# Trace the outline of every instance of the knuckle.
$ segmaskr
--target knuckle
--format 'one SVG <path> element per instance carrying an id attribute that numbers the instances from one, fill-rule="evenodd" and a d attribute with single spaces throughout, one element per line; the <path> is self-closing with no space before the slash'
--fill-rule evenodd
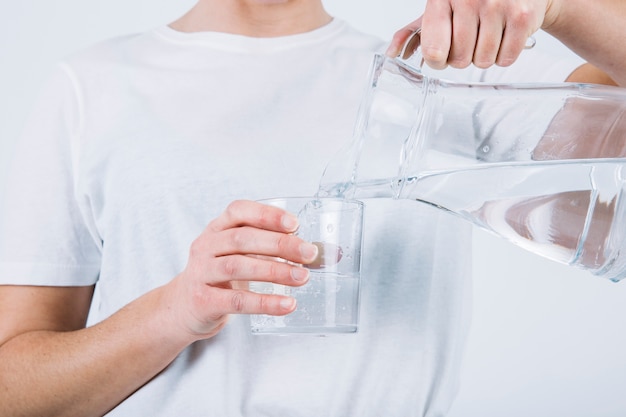
<path id="1" fill-rule="evenodd" d="M 243 211 L 243 207 L 245 203 L 243 200 L 234 200 L 228 204 L 223 213 L 223 215 L 229 222 L 233 223 L 237 223 L 240 217 L 240 213 Z"/>
<path id="2" fill-rule="evenodd" d="M 243 263 L 238 270 L 245 276 L 240 277 L 247 279 L 263 278 L 265 269 L 264 265 L 265 261 L 254 259 L 249 259 L 245 257 L 242 257 L 242 262 L 245 262 L 245 269 Z"/>
<path id="3" fill-rule="evenodd" d="M 431 68 L 437 70 L 441 70 L 445 69 L 448 65 L 447 62 L 432 62 L 425 60 L 426 65 L 427 65 Z"/>
<path id="4" fill-rule="evenodd" d="M 515 58 L 507 57 L 501 57 L 503 58 L 498 58 L 496 61 L 496 65 L 503 67 L 506 67 L 511 65 L 515 62 Z"/>
<path id="5" fill-rule="evenodd" d="M 229 235 L 229 245 L 236 250 L 241 249 L 246 245 L 244 244 L 249 240 L 245 232 L 245 229 L 241 228 L 232 229 Z"/>
<path id="6" fill-rule="evenodd" d="M 406 35 L 406 29 L 402 29 L 395 32 L 392 37 L 392 42 L 396 43 L 400 43 Z"/>
<path id="7" fill-rule="evenodd" d="M 463 69 L 468 67 L 471 63 L 471 59 L 461 58 L 453 58 L 455 59 L 451 59 L 448 63 L 451 67 L 459 69 Z"/>
<path id="8" fill-rule="evenodd" d="M 498 0 L 487 0 L 482 3 L 481 12 L 482 15 L 493 16 L 501 12 L 503 7 L 503 5 L 502 1 Z"/>
<path id="9" fill-rule="evenodd" d="M 222 214 L 225 218 L 229 219 L 233 217 L 233 213 L 236 212 L 236 208 L 238 205 L 238 201 L 232 201 L 227 205 Z"/>
<path id="10" fill-rule="evenodd" d="M 266 205 L 264 205 L 258 210 L 257 215 L 257 219 L 260 224 L 269 224 L 278 217 L 275 213 L 274 207 Z"/>
<path id="11" fill-rule="evenodd" d="M 517 7 L 510 17 L 508 22 L 514 27 L 525 27 L 529 25 L 532 19 L 532 14 L 529 8 L 522 6 Z"/>
<path id="12" fill-rule="evenodd" d="M 274 277 L 279 275 L 279 271 L 283 265 L 284 264 L 280 264 L 273 262 L 272 262 L 268 265 L 267 270 L 267 275 L 270 277 Z"/>
<path id="13" fill-rule="evenodd" d="M 203 241 L 201 238 L 197 238 L 192 242 L 190 246 L 189 253 L 190 258 L 195 258 L 199 257 L 204 253 L 206 252 Z"/>
<path id="14" fill-rule="evenodd" d="M 236 275 L 239 270 L 239 266 L 237 260 L 234 256 L 227 256 L 221 258 L 219 264 L 219 269 L 222 274 L 227 277 L 231 277 Z"/>
<path id="15" fill-rule="evenodd" d="M 233 213 L 238 212 L 243 204 L 243 200 L 234 200 L 227 205 L 225 212 L 228 213 Z"/>
<path id="16" fill-rule="evenodd" d="M 440 48 L 429 46 L 422 46 L 422 55 L 425 61 L 431 64 L 440 66 L 444 64 L 448 57 L 447 52 L 445 52 Z"/>
<path id="17" fill-rule="evenodd" d="M 281 254 L 286 252 L 290 247 L 292 243 L 293 239 L 291 235 L 283 234 L 279 234 L 275 242 L 275 248 L 278 254 Z"/>
<path id="18" fill-rule="evenodd" d="M 269 310 L 269 306 L 268 299 L 270 298 L 264 295 L 259 295 L 257 303 L 257 307 L 259 312 L 264 313 L 268 311 Z"/>
<path id="19" fill-rule="evenodd" d="M 206 306 L 211 304 L 212 296 L 211 298 L 210 292 L 201 288 L 196 288 L 191 294 L 190 301 L 191 299 L 191 305 L 195 306 L 201 310 L 207 307 Z"/>
<path id="20" fill-rule="evenodd" d="M 263 272 L 264 278 L 272 278 L 279 277 L 280 272 L 282 265 L 275 262 L 269 262 L 266 267 L 265 267 Z"/>
<path id="21" fill-rule="evenodd" d="M 516 51 L 511 48 L 506 48 L 501 51 L 496 58 L 496 64 L 503 67 L 509 66 L 516 61 L 518 57 L 520 52 Z"/>
<path id="22" fill-rule="evenodd" d="M 234 291 L 234 292 L 231 298 L 231 307 L 234 313 L 241 313 L 245 311 L 246 297 L 245 293 L 242 291 Z"/>
<path id="23" fill-rule="evenodd" d="M 494 61 L 492 60 L 486 59 L 482 58 L 484 59 L 475 59 L 474 61 L 474 65 L 479 68 L 481 69 L 485 69 L 488 68 L 494 64 Z"/>

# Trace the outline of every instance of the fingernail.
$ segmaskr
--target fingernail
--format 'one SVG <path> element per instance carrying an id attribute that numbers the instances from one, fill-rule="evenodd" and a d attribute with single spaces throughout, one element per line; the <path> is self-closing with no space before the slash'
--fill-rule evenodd
<path id="1" fill-rule="evenodd" d="M 280 307 L 285 310 L 292 310 L 295 306 L 296 301 L 295 299 L 290 297 L 286 297 L 286 298 L 281 299 L 279 303 Z"/>
<path id="2" fill-rule="evenodd" d="M 308 269 L 304 268 L 295 267 L 291 269 L 291 275 L 294 280 L 300 282 L 304 281 L 308 278 L 309 274 L 309 273 Z"/>
<path id="3" fill-rule="evenodd" d="M 300 248 L 301 254 L 305 260 L 312 260 L 316 258 L 318 253 L 318 248 L 316 245 L 309 243 L 305 242 L 300 245 Z"/>
<path id="4" fill-rule="evenodd" d="M 290 231 L 294 231 L 297 229 L 298 225 L 298 221 L 296 217 L 291 214 L 285 214 L 282 218 L 282 224 L 285 229 Z"/>

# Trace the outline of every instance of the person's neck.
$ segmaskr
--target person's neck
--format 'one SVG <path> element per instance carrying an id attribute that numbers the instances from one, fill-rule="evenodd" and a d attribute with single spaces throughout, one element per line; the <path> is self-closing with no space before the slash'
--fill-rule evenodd
<path id="1" fill-rule="evenodd" d="M 320 0 L 200 0 L 188 13 L 169 25 L 172 29 L 183 32 L 196 32 L 209 31 L 231 33 L 254 37 L 277 37 L 307 32 L 323 26 L 332 20 L 331 16 L 325 11 Z"/>

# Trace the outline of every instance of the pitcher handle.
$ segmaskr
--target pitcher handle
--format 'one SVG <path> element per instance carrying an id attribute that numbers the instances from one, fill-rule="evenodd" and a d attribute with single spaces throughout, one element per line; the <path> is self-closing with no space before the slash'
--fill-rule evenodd
<path id="1" fill-rule="evenodd" d="M 421 27 L 415 30 L 406 40 L 400 54 L 395 58 L 416 72 L 421 73 L 421 69 L 424 64 L 424 60 L 422 56 L 420 48 L 421 38 Z"/>

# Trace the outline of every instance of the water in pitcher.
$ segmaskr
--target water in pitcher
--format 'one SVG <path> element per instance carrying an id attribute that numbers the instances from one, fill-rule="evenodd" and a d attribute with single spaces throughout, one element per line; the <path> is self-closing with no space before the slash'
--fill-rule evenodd
<path id="1" fill-rule="evenodd" d="M 626 166 L 621 160 L 609 159 L 593 160 L 541 161 L 493 164 L 454 170 L 424 172 L 418 177 L 369 181 L 365 183 L 339 183 L 322 187 L 319 193 L 323 195 L 351 195 L 356 198 L 389 197 L 409 199 L 428 204 L 462 217 L 475 225 L 538 255 L 566 264 L 576 266 L 616 281 L 624 276 L 624 260 L 620 251 L 624 246 L 624 232 L 626 228 L 625 204 L 622 197 L 622 189 L 626 180 Z M 546 181 L 556 177 L 559 181 Z"/>

